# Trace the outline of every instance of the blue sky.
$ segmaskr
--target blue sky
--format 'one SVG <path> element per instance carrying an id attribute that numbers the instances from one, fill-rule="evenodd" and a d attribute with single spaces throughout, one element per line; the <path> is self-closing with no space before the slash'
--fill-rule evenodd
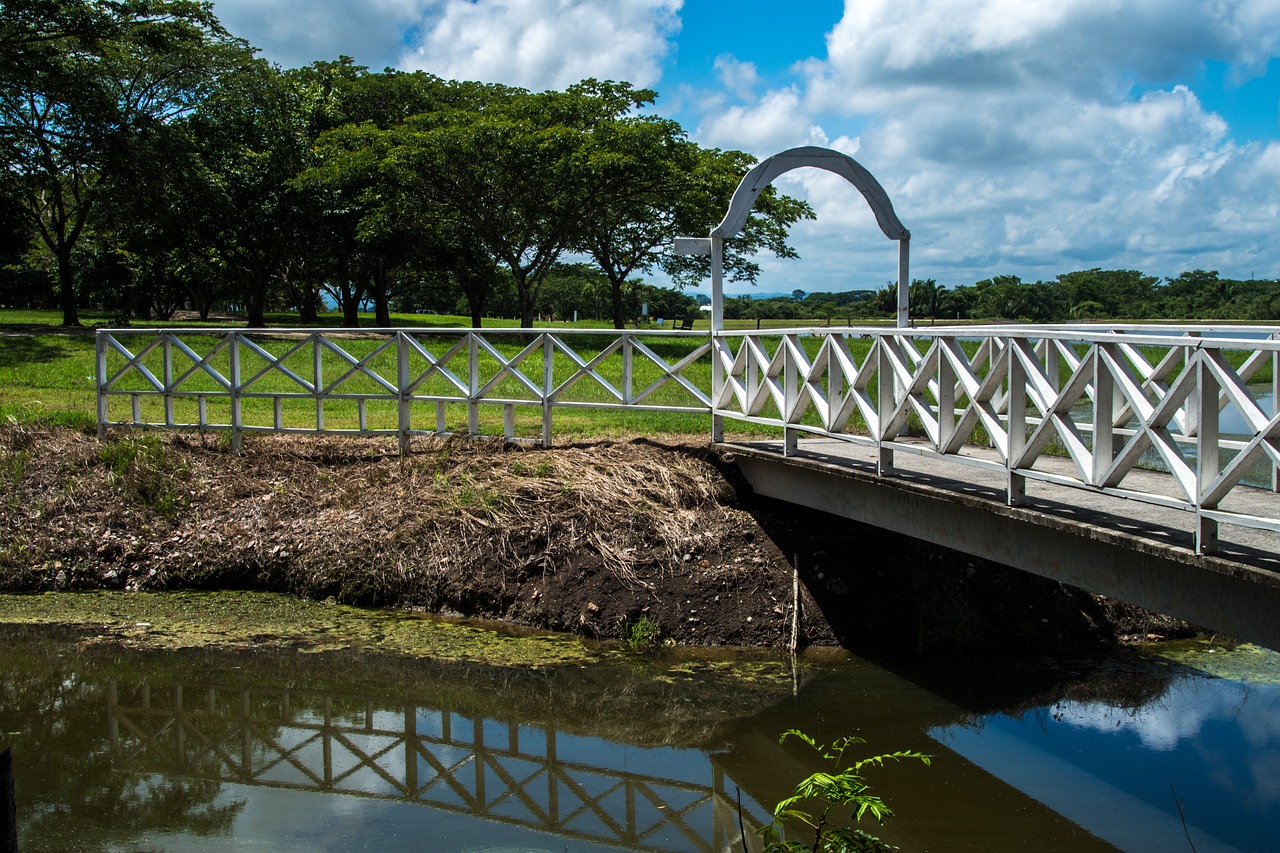
<path id="1" fill-rule="evenodd" d="M 699 144 L 747 151 L 760 158 L 797 145 L 820 145 L 846 152 L 882 182 L 912 237 L 912 275 L 952 286 L 1006 273 L 1033 280 L 1088 267 L 1136 269 L 1163 277 L 1202 267 L 1230 277 L 1280 278 L 1280 0 L 847 0 L 364 0 L 215 0 L 221 21 L 285 67 L 346 54 L 373 68 L 423 69 L 445 77 L 500 82 L 534 89 L 559 88 L 584 77 L 622 79 L 659 91 L 658 111 L 677 119 Z M 896 248 L 884 239 L 855 189 L 828 174 L 805 169 L 780 178 L 780 188 L 813 203 L 819 218 L 793 231 L 801 261 L 765 260 L 759 291 L 840 290 L 879 286 L 896 276 Z"/>

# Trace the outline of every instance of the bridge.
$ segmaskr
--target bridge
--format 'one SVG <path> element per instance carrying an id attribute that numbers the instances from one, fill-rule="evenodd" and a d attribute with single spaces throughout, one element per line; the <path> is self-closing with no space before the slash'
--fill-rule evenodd
<path id="1" fill-rule="evenodd" d="M 554 412 L 586 408 L 687 418 L 709 416 L 712 443 L 733 453 L 757 492 L 931 541 L 1280 649 L 1280 499 L 1280 328 L 1242 326 L 972 326 L 911 328 L 909 314 L 909 234 L 877 179 L 851 157 L 832 150 L 804 146 L 766 158 L 743 176 L 724 217 L 705 238 L 675 238 L 676 253 L 709 257 L 711 333 L 388 330 L 382 332 L 100 331 L 97 340 L 98 425 L 227 430 L 235 447 L 251 431 L 395 434 L 403 454 L 416 433 L 450 433 L 462 410 L 467 435 L 482 434 L 481 409 L 502 411 L 501 434 L 510 441 L 532 426 L 544 447 L 552 445 Z M 778 176 L 797 168 L 818 168 L 845 178 L 866 200 L 883 235 L 898 244 L 897 326 L 727 331 L 723 311 L 723 247 L 746 227 L 754 201 Z M 748 434 L 726 442 L 728 421 Z"/>
<path id="2" fill-rule="evenodd" d="M 154 674 L 110 678 L 104 686 L 105 718 L 76 742 L 88 752 L 110 755 L 112 769 L 138 797 L 163 796 L 161 787 L 135 781 L 154 777 L 202 782 L 205 801 L 242 804 L 252 796 L 282 834 L 327 826 L 316 814 L 351 815 L 351 825 L 327 824 L 332 831 L 360 831 L 359 806 L 298 808 L 297 794 L 356 800 L 371 808 L 408 806 L 430 812 L 425 822 L 442 835 L 459 824 L 471 826 L 472 837 L 539 839 L 555 850 L 572 841 L 584 848 L 671 853 L 737 853 L 761 848 L 754 830 L 769 819 L 769 807 L 793 793 L 795 782 L 828 767 L 809 750 L 780 747 L 777 736 L 800 720 L 821 743 L 855 730 L 874 733 L 875 743 L 934 755 L 929 771 L 876 773 L 876 786 L 909 819 L 875 829 L 885 840 L 911 850 L 959 834 L 975 849 L 1012 849 L 1035 837 L 1043 850 L 1115 850 L 1104 838 L 1179 843 L 1186 829 L 1173 815 L 1153 816 L 1151 806 L 1097 777 L 1087 776 L 1072 798 L 1103 802 L 1079 826 L 1055 811 L 951 750 L 943 733 L 952 727 L 972 725 L 973 714 L 942 697 L 867 662 L 854 662 L 805 680 L 795 694 L 727 721 L 713 748 L 644 747 L 594 733 L 580 721 L 565 730 L 546 722 L 530 723 L 519 707 L 498 718 L 390 686 L 376 692 L 308 687 L 307 665 L 289 671 L 289 687 L 258 676 L 215 675 L 176 682 Z M 867 694 L 883 697 L 874 703 L 850 700 Z M 554 678 L 534 692 L 556 691 Z"/>
<path id="3" fill-rule="evenodd" d="M 100 330 L 96 338 L 99 429 L 123 427 L 225 432 L 233 446 L 257 432 L 392 436 L 407 453 L 415 437 L 434 434 L 485 435 L 552 445 L 555 419 L 588 411 L 635 431 L 661 431 L 664 423 L 702 424 L 716 446 L 733 455 L 759 493 L 897 531 L 1195 622 L 1231 635 L 1280 649 L 1280 481 L 1280 331 L 1273 327 L 849 327 L 703 332 L 477 329 L 309 330 L 146 329 Z"/>

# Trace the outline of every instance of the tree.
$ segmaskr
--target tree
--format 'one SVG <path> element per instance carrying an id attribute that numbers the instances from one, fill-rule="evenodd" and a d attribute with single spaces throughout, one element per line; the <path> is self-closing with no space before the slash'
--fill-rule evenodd
<path id="1" fill-rule="evenodd" d="M 317 63 L 298 75 L 327 91 L 318 121 L 343 123 L 320 134 L 315 144 L 313 164 L 290 183 L 294 189 L 310 194 L 325 231 L 331 235 L 330 279 L 344 313 L 344 325 L 358 326 L 356 307 L 366 293 L 374 299 L 377 326 L 390 326 L 389 308 L 392 285 L 404 277 L 415 258 L 424 254 L 424 243 L 438 233 L 434 221 L 440 218 L 433 200 L 416 197 L 384 167 L 393 136 L 384 131 L 401 125 L 409 115 L 427 113 L 440 107 L 449 95 L 443 82 L 433 76 L 389 71 L 371 76 L 344 57 L 339 63 Z"/>
<path id="2" fill-rule="evenodd" d="M 684 132 L 676 122 L 651 116 L 625 117 L 591 128 L 587 168 L 601 176 L 598 209 L 582 223 L 581 236 L 574 247 L 591 256 L 610 282 L 610 316 L 616 329 L 625 324 L 624 285 L 634 274 L 652 270 L 675 236 L 688 228 L 692 216 L 688 186 L 698 163 L 698 147 L 684 138 Z"/>
<path id="3" fill-rule="evenodd" d="M 213 187 L 214 198 L 202 226 L 215 263 L 245 306 L 249 326 L 264 326 L 267 305 L 288 274 L 315 274 L 315 263 L 306 250 L 331 238 L 317 227 L 314 203 L 290 189 L 289 182 L 307 166 L 311 149 L 309 104 L 305 91 L 266 60 L 255 60 L 235 74 L 225 77 L 199 110 L 185 121 Z"/>
<path id="4" fill-rule="evenodd" d="M 940 287 L 934 279 L 916 280 L 912 281 L 910 289 L 910 298 L 912 313 L 918 316 L 928 317 L 935 321 L 940 311 L 946 288 Z"/>
<path id="5" fill-rule="evenodd" d="M 628 153 L 622 141 L 672 137 L 671 124 L 657 121 L 624 121 L 631 111 L 653 101 L 653 91 L 632 89 L 628 84 L 585 80 L 560 92 L 533 93 L 504 87 L 463 84 L 470 99 L 432 113 L 414 117 L 406 123 L 390 160 L 398 165 L 399 180 L 436 200 L 452 216 L 465 221 L 480 246 L 509 270 L 518 290 L 521 326 L 531 326 L 542 281 L 565 250 L 586 245 L 586 224 L 621 208 L 640 158 Z M 636 269 L 629 259 L 619 259 L 611 269 Z"/>
<path id="6" fill-rule="evenodd" d="M 65 325 L 79 325 L 72 256 L 103 190 L 119 163 L 127 160 L 134 137 L 147 128 L 165 124 L 197 106 L 220 75 L 249 57 L 247 45 L 227 34 L 214 17 L 211 4 L 194 0 L 6 0 L 0 10 L 0 154 L 5 170 L 16 178 L 40 240 L 53 256 Z"/>

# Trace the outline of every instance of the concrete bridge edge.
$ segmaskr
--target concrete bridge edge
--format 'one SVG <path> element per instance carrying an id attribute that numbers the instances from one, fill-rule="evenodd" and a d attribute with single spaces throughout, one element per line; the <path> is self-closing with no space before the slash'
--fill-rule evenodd
<path id="1" fill-rule="evenodd" d="M 756 493 L 865 523 L 1025 571 L 1184 620 L 1240 639 L 1280 651 L 1280 577 L 1262 570 L 1076 520 L 1067 519 L 917 483 L 887 478 L 818 461 L 747 450 L 737 446 L 724 448 L 741 469 Z"/>

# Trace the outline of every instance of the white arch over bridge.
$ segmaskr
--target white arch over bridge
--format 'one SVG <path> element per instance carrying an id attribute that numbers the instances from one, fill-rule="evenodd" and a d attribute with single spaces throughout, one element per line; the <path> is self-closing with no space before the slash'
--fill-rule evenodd
<path id="1" fill-rule="evenodd" d="M 711 256 L 712 294 L 712 331 L 723 330 L 723 240 L 735 237 L 741 232 L 758 197 L 776 178 L 792 170 L 805 167 L 820 168 L 845 178 L 859 190 L 871 208 L 885 237 L 899 242 L 899 266 L 897 312 L 897 327 L 906 327 L 909 323 L 909 232 L 901 223 L 886 192 L 870 172 L 850 156 L 834 150 L 813 146 L 806 146 L 787 150 L 769 157 L 748 171 L 735 191 L 723 220 L 711 230 L 709 238 L 676 238 L 675 249 L 678 254 L 703 254 Z"/>

